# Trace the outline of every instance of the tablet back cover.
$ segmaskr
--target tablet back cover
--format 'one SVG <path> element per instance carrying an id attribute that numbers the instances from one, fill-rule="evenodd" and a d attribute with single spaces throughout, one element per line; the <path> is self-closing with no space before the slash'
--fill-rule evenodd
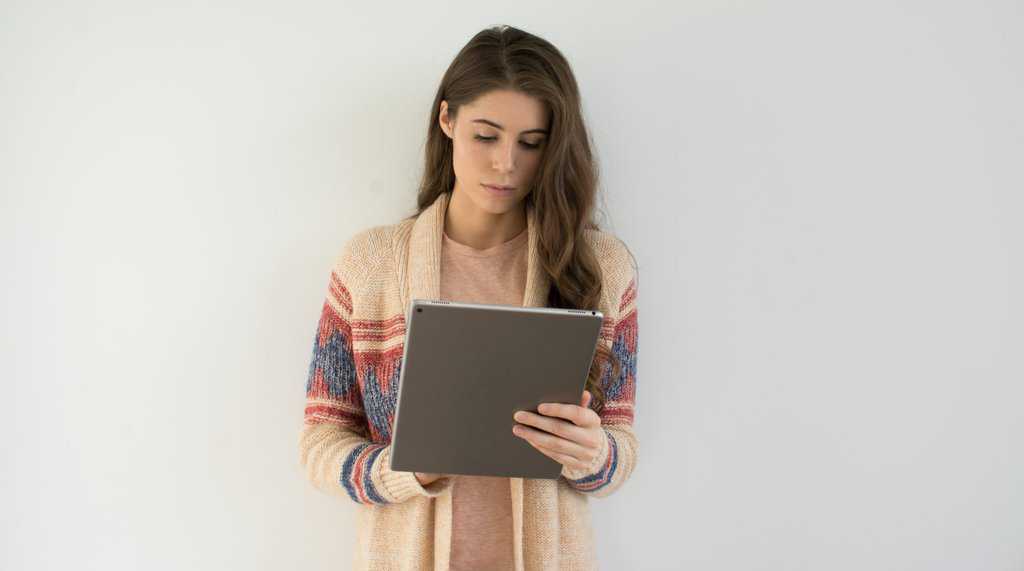
<path id="1" fill-rule="evenodd" d="M 516 410 L 536 411 L 541 402 L 579 404 L 596 347 L 603 316 L 599 311 L 555 309 L 415 300 L 410 305 L 392 443 L 391 469 L 400 471 L 557 479 L 562 466 L 511 432 Z"/>

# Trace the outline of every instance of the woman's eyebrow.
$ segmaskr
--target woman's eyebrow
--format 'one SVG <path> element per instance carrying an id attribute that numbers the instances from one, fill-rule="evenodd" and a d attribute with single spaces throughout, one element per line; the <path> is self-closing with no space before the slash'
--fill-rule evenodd
<path id="1" fill-rule="evenodd" d="M 487 119 L 482 118 L 473 119 L 473 122 L 484 123 L 494 127 L 500 130 L 504 130 L 503 126 Z M 549 133 L 547 129 L 536 128 L 534 129 L 526 130 L 521 132 L 521 134 L 537 133 L 541 133 L 546 135 Z"/>

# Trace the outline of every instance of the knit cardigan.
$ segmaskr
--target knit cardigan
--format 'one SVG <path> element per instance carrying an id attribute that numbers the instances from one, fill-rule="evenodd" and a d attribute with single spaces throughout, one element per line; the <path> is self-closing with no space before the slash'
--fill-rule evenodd
<path id="1" fill-rule="evenodd" d="M 391 441 L 405 337 L 407 309 L 412 299 L 439 299 L 442 234 L 450 193 L 444 193 L 417 217 L 362 230 L 346 241 L 331 270 L 308 371 L 304 419 L 298 445 L 300 465 L 307 479 L 320 491 L 350 499 L 357 507 L 357 531 L 352 562 L 354 569 L 447 570 L 451 542 L 452 478 L 443 478 L 423 487 L 412 473 L 390 469 Z M 588 502 L 591 497 L 608 497 L 629 479 L 637 460 L 638 442 L 633 430 L 637 353 L 636 272 L 624 244 L 609 233 L 587 229 L 583 234 L 596 252 L 602 274 L 603 294 L 598 309 L 605 315 L 598 340 L 621 360 L 621 374 L 613 379 L 605 356 L 601 380 L 607 400 L 600 416 L 605 436 L 599 456 L 584 470 L 563 469 L 558 479 L 510 478 L 513 513 L 514 558 L 517 571 L 580 569 L 597 569 Z M 538 235 L 533 207 L 527 206 L 528 254 L 523 307 L 545 307 L 550 282 L 538 259 Z"/>

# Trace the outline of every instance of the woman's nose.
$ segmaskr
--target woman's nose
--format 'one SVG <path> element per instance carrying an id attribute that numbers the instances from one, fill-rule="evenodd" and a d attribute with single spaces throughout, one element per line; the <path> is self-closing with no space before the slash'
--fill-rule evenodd
<path id="1" fill-rule="evenodd" d="M 499 147 L 494 158 L 494 169 L 501 171 L 511 171 L 515 165 L 515 160 L 514 145 L 499 146 Z"/>

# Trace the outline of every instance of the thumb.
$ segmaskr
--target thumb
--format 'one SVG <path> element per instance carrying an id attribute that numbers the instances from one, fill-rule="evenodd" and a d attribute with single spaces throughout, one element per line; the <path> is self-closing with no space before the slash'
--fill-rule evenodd
<path id="1" fill-rule="evenodd" d="M 588 407 L 592 399 L 592 396 L 589 390 L 584 390 L 582 402 L 581 407 Z"/>

